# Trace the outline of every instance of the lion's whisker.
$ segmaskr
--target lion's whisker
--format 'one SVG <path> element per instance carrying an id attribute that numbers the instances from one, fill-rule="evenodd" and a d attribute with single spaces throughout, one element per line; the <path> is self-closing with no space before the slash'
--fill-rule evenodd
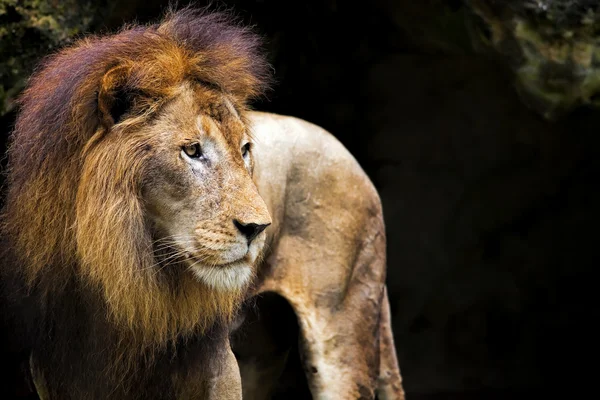
<path id="1" fill-rule="evenodd" d="M 183 241 L 188 241 L 190 238 L 186 235 L 168 235 L 154 240 L 148 244 L 149 247 L 153 246 L 162 242 L 174 242 L 174 240 Z"/>
<path id="2" fill-rule="evenodd" d="M 142 268 L 141 271 L 151 269 L 166 262 L 167 262 L 168 265 L 168 261 L 176 258 L 186 254 L 188 252 L 184 250 L 182 250 L 171 254 L 166 257 L 161 259 L 155 263 L 149 266 Z"/>

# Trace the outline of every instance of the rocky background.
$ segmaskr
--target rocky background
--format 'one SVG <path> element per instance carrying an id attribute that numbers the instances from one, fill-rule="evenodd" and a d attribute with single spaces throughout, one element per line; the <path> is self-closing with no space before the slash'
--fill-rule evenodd
<path id="1" fill-rule="evenodd" d="M 597 225 L 600 220 L 598 178 L 600 171 L 599 112 L 581 106 L 552 122 L 522 102 L 515 89 L 513 70 L 501 58 L 476 51 L 465 24 L 471 13 L 471 5 L 458 1 L 426 0 L 375 0 L 371 2 L 322 1 L 234 0 L 214 4 L 230 7 L 265 36 L 267 49 L 278 82 L 274 91 L 254 108 L 297 116 L 323 126 L 339 138 L 356 157 L 377 186 L 383 202 L 388 238 L 388 281 L 397 349 L 409 399 L 438 398 L 517 398 L 550 394 L 573 398 L 594 383 L 597 341 L 594 268 L 599 266 Z M 0 0 L 0 137 L 3 150 L 14 119 L 14 101 L 38 59 L 84 33 L 113 31 L 124 22 L 155 20 L 168 2 L 156 0 L 119 2 L 115 0 Z"/>

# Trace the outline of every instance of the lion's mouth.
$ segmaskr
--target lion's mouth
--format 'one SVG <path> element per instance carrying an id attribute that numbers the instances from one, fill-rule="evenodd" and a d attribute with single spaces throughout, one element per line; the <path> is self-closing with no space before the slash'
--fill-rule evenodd
<path id="1" fill-rule="evenodd" d="M 245 258 L 244 258 L 230 262 L 222 263 L 210 263 L 199 261 L 193 264 L 192 268 L 197 267 L 223 268 L 224 269 L 229 268 L 233 268 L 242 266 L 246 266 L 250 264 Z"/>
<path id="2" fill-rule="evenodd" d="M 190 268 L 202 267 L 217 268 L 233 268 L 242 266 L 251 265 L 251 261 L 248 254 L 245 255 L 237 260 L 225 262 L 221 262 L 209 260 L 205 258 L 197 257 L 192 254 L 188 254 L 186 258 Z"/>
<path id="3" fill-rule="evenodd" d="M 199 281 L 217 290 L 224 290 L 229 291 L 234 290 L 238 290 L 246 286 L 251 280 L 254 274 L 252 267 L 252 263 L 248 261 L 246 256 L 238 260 L 221 264 L 209 263 L 205 261 L 199 260 L 190 264 L 189 268 Z"/>

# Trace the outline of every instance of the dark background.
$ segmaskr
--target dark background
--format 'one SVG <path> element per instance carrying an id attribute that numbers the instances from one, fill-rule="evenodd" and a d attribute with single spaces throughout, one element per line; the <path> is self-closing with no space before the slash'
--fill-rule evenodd
<path id="1" fill-rule="evenodd" d="M 565 395 L 569 399 L 595 384 L 598 329 L 595 270 L 598 265 L 599 179 L 599 115 L 592 110 L 578 109 L 557 122 L 547 122 L 521 104 L 515 93 L 511 73 L 498 61 L 473 53 L 462 24 L 465 7 L 458 1 L 425 0 L 353 2 L 337 0 L 239 0 L 216 3 L 229 6 L 266 38 L 265 47 L 278 82 L 268 96 L 253 105 L 256 109 L 291 115 L 311 121 L 329 130 L 353 153 L 378 188 L 383 202 L 388 238 L 388 282 L 396 344 L 408 399 L 449 398 L 471 394 L 473 398 L 509 398 Z M 47 12 L 67 16 L 58 22 L 78 28 L 57 36 L 46 28 L 28 28 L 1 34 L 0 82 L 5 89 L 20 86 L 37 58 L 70 41 L 74 33 L 115 31 L 123 22 L 156 20 L 168 2 L 156 0 L 135 0 L 120 4 L 111 0 L 67 1 L 68 11 L 60 11 L 61 1 L 23 1 L 33 11 L 44 2 Z M 0 125 L 3 153 L 15 112 L 8 95 Z M 14 10 L 0 15 L 0 28 L 29 21 L 22 8 L 8 4 Z M 12 58 L 25 60 L 16 72 L 6 66 Z"/>

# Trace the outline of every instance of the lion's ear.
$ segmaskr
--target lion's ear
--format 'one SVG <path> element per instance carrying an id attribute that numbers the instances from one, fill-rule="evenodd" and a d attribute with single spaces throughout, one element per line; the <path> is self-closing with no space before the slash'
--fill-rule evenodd
<path id="1" fill-rule="evenodd" d="M 126 85 L 129 74 L 129 68 L 125 66 L 115 66 L 106 72 L 102 79 L 98 93 L 98 109 L 102 124 L 107 128 L 109 128 L 120 121 L 125 114 L 129 111 L 132 105 L 132 95 L 129 91 Z"/>

